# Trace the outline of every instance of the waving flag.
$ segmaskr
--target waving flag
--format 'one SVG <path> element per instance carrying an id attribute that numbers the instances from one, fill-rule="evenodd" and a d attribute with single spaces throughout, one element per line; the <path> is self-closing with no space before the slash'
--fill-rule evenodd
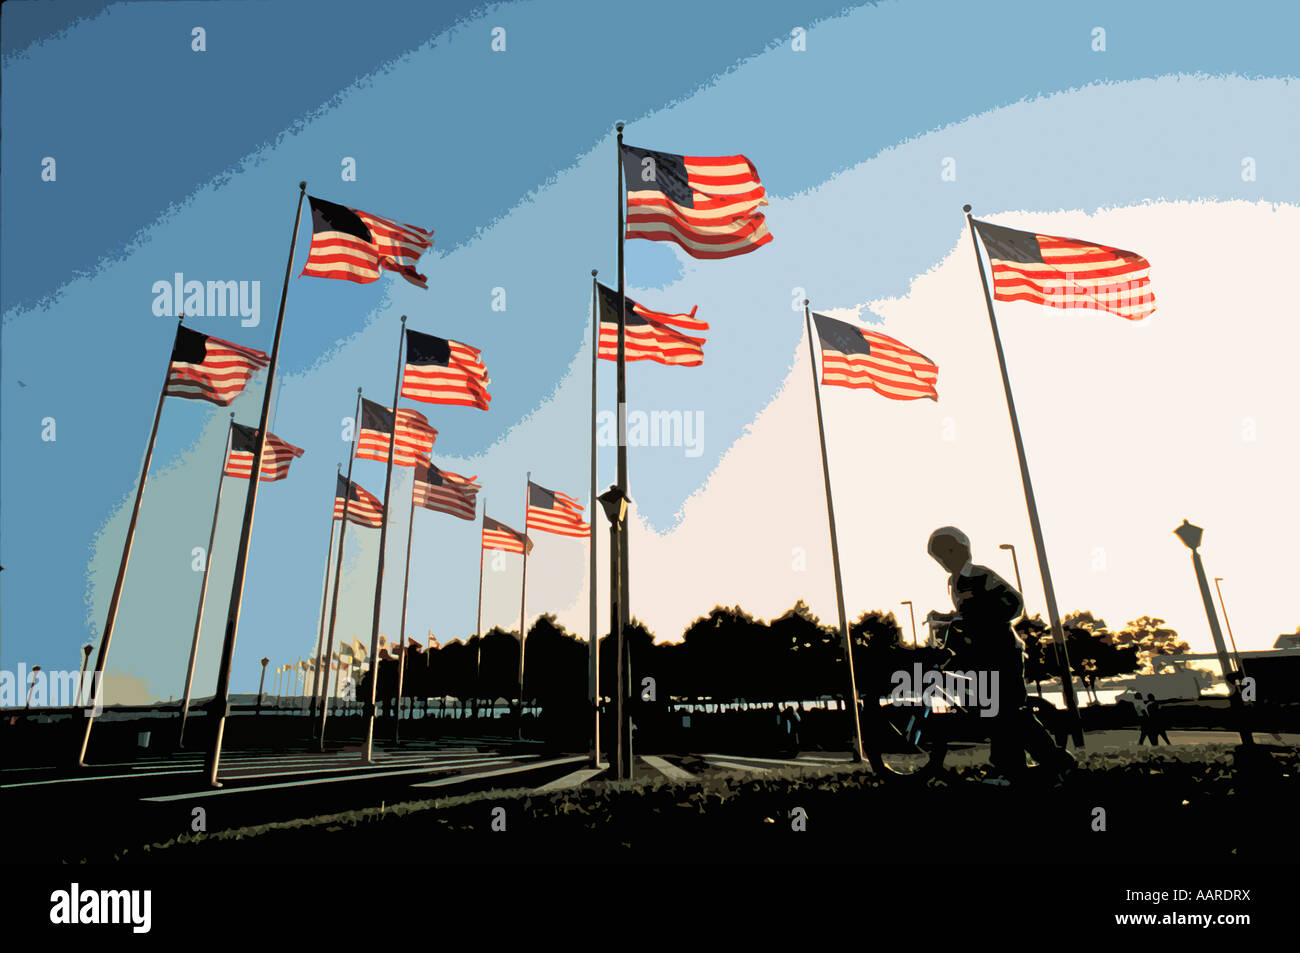
<path id="1" fill-rule="evenodd" d="M 414 410 L 399 408 L 396 446 L 394 450 L 394 465 L 412 467 L 429 454 L 434 444 L 438 431 L 432 427 L 423 415 Z M 393 431 L 393 411 L 384 406 L 363 398 L 360 428 L 358 435 L 356 458 L 387 463 L 390 436 Z"/>
<path id="2" fill-rule="evenodd" d="M 484 516 L 482 536 L 482 548 L 486 550 L 499 550 L 509 553 L 525 554 L 525 545 L 529 553 L 533 547 L 533 541 L 523 534 L 494 519 Z"/>
<path id="3" fill-rule="evenodd" d="M 473 482 L 475 477 L 467 478 L 449 471 L 441 471 L 427 459 L 416 462 L 414 475 L 413 500 L 414 505 L 455 516 L 467 520 L 475 519 L 477 493 L 481 486 Z"/>
<path id="4" fill-rule="evenodd" d="M 395 647 L 391 646 L 387 639 L 383 634 L 378 635 L 378 650 L 377 654 L 379 659 L 390 660 L 396 659 L 398 655 Z"/>
<path id="5" fill-rule="evenodd" d="M 812 313 L 822 351 L 822 384 L 855 388 L 870 388 L 889 398 L 905 400 L 923 398 L 938 399 L 936 386 L 938 367 L 923 355 L 889 336 L 819 314 Z"/>
<path id="6" fill-rule="evenodd" d="M 674 242 L 695 259 L 729 258 L 749 252 L 773 239 L 758 208 L 768 204 L 764 188 L 752 163 L 745 156 L 707 157 L 675 155 L 624 145 L 622 151 L 627 208 L 625 237 Z"/>
<path id="7" fill-rule="evenodd" d="M 337 479 L 336 497 L 334 503 L 334 519 L 342 519 L 345 501 L 350 496 L 350 500 L 347 504 L 347 515 L 348 521 L 357 525 L 375 528 L 382 527 L 383 505 L 379 499 L 354 482 L 350 483 L 340 474 Z"/>
<path id="8" fill-rule="evenodd" d="M 316 277 L 342 279 L 367 284 L 377 280 L 382 269 L 394 271 L 421 288 L 427 288 L 426 277 L 415 271 L 414 266 L 425 250 L 433 244 L 432 231 L 404 224 L 313 197 L 308 196 L 312 211 L 313 233 L 307 261 L 301 274 Z"/>
<path id="9" fill-rule="evenodd" d="M 367 655 L 367 650 L 363 644 L 354 636 L 352 640 L 352 656 L 357 663 L 363 663 Z"/>
<path id="10" fill-rule="evenodd" d="M 695 308 L 688 314 L 670 314 L 653 311 L 626 297 L 625 361 L 652 360 L 665 365 L 698 366 L 703 362 L 703 339 L 686 335 L 671 325 L 695 331 L 708 330 L 709 324 L 695 320 Z M 616 291 L 597 283 L 601 307 L 598 357 L 602 359 L 617 361 L 617 342 L 619 297 Z"/>
<path id="11" fill-rule="evenodd" d="M 491 398 L 486 389 L 490 381 L 479 349 L 457 342 L 418 332 L 406 330 L 406 356 L 401 395 L 422 402 L 472 406 L 487 411 Z"/>
<path id="12" fill-rule="evenodd" d="M 536 529 L 561 535 L 576 537 L 586 537 L 590 531 L 590 525 L 581 521 L 580 512 L 583 508 L 575 499 L 565 494 L 547 489 L 529 481 L 526 514 L 526 529 Z"/>
<path id="13" fill-rule="evenodd" d="M 433 632 L 427 630 L 427 649 L 431 651 L 441 649 L 441 642 L 431 633 Z"/>
<path id="14" fill-rule="evenodd" d="M 223 473 L 227 476 L 238 478 L 250 478 L 256 449 L 258 430 L 233 423 L 230 448 Z M 303 455 L 304 450 L 292 445 L 273 434 L 268 434 L 263 454 L 260 478 L 263 482 L 277 481 L 287 477 L 292 460 Z"/>
<path id="15" fill-rule="evenodd" d="M 177 329 L 165 391 L 166 396 L 205 400 L 221 406 L 228 406 L 242 390 L 255 371 L 269 365 L 269 357 L 263 352 L 203 334 L 182 326 Z"/>
<path id="16" fill-rule="evenodd" d="M 995 299 L 1009 301 L 1027 301 L 1059 308 L 1081 308 L 1107 311 L 1130 320 L 1140 320 L 1155 311 L 1154 296 L 1150 289 L 1149 261 L 1133 252 L 1073 239 L 1035 234 L 972 220 L 989 256 Z"/>
<path id="17" fill-rule="evenodd" d="M 417 654 L 424 654 L 424 646 L 421 645 L 416 638 L 412 636 L 413 637 L 407 637 L 407 650 L 412 651 Z"/>

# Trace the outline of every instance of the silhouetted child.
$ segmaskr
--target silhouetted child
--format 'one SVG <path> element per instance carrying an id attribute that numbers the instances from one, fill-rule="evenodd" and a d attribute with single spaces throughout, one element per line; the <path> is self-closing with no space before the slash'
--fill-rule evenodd
<path id="1" fill-rule="evenodd" d="M 947 613 L 930 612 L 928 622 L 950 622 L 947 647 L 958 654 L 950 668 L 985 671 L 996 677 L 995 699 L 998 713 L 988 719 L 991 763 L 1006 775 L 1020 775 L 1025 770 L 1025 752 L 1043 767 L 1064 774 L 1076 766 L 1075 758 L 1057 744 L 1028 706 L 1024 677 L 1025 647 L 1011 625 L 1024 612 L 1021 594 L 992 570 L 972 563 L 969 538 L 957 528 L 950 526 L 937 529 L 929 539 L 928 552 L 949 574 L 949 589 L 956 612 Z"/>

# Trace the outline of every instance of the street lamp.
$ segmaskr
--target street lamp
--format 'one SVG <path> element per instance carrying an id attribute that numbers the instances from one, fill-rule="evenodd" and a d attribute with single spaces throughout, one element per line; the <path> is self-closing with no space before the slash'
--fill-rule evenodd
<path id="1" fill-rule="evenodd" d="M 1231 665 L 1214 608 L 1202 562 L 1198 549 L 1203 535 L 1203 528 L 1190 524 L 1186 519 L 1173 533 L 1191 550 L 1194 569 L 1224 679 L 1228 683 L 1230 691 L 1230 703 L 1237 717 L 1239 731 L 1243 746 L 1253 746 L 1253 738 L 1244 723 L 1239 675 Z"/>
<path id="2" fill-rule="evenodd" d="M 1010 550 L 1013 562 L 1013 566 L 1017 584 L 1017 591 L 1021 593 L 1022 601 L 1024 596 L 1014 544 L 999 544 L 999 548 L 1005 550 Z"/>
<path id="3" fill-rule="evenodd" d="M 93 643 L 88 643 L 82 646 L 81 650 L 83 658 L 79 683 L 78 700 L 78 704 L 86 704 L 85 677 L 89 658 L 94 648 Z"/>
<path id="4" fill-rule="evenodd" d="M 1225 625 L 1226 625 L 1232 647 L 1234 660 L 1236 668 L 1240 673 L 1242 666 L 1240 656 L 1236 646 L 1230 623 L 1219 584 L 1225 577 L 1215 577 L 1215 585 L 1219 598 L 1220 606 L 1223 612 Z"/>
<path id="5" fill-rule="evenodd" d="M 25 708 L 30 708 L 31 698 L 41 667 L 40 665 L 34 665 L 32 668 L 32 678 L 30 683 L 26 701 Z"/>
<path id="6" fill-rule="evenodd" d="M 913 633 L 913 646 L 916 647 L 918 643 L 913 604 L 912 600 L 904 600 L 899 604 L 907 605 L 909 608 L 909 613 L 911 620 L 911 625 Z"/>
<path id="7" fill-rule="evenodd" d="M 614 636 L 617 665 L 617 676 L 615 694 L 615 718 L 617 727 L 614 766 L 616 778 L 632 779 L 630 709 L 625 698 L 630 682 L 627 647 L 621 622 L 620 590 L 621 582 L 620 546 L 629 500 L 617 485 L 612 485 L 608 490 L 597 498 L 610 524 L 610 544 L 611 632 Z"/>
<path id="8" fill-rule="evenodd" d="M 264 683 L 267 665 L 269 664 L 270 659 L 264 656 L 261 660 L 261 677 L 259 683 L 259 689 L 256 714 L 260 716 L 263 700 L 264 690 Z"/>

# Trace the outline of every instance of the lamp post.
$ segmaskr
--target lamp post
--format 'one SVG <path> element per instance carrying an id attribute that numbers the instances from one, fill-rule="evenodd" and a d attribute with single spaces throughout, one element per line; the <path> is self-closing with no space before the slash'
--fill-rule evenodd
<path id="1" fill-rule="evenodd" d="M 611 631 L 614 637 L 617 674 L 615 693 L 616 742 L 614 764 L 616 778 L 632 779 L 630 709 L 626 702 L 626 694 L 630 685 L 629 657 L 622 622 L 620 599 L 621 576 L 620 547 L 629 500 L 617 485 L 613 485 L 597 499 L 610 523 L 610 541 L 611 564 L 610 580 L 611 596 Z"/>
<path id="2" fill-rule="evenodd" d="M 25 708 L 30 708 L 32 694 L 41 669 L 41 665 L 34 665 L 32 668 L 32 676 L 26 700 Z"/>
<path id="3" fill-rule="evenodd" d="M 93 643 L 87 643 L 81 648 L 83 659 L 79 683 L 78 700 L 78 704 L 86 704 L 85 676 L 88 665 L 89 658 L 94 649 Z"/>
<path id="4" fill-rule="evenodd" d="M 259 683 L 259 689 L 257 705 L 255 714 L 260 715 L 263 702 L 264 692 L 264 684 L 267 665 L 269 664 L 270 659 L 264 656 L 261 660 L 261 675 Z"/>
<path id="5" fill-rule="evenodd" d="M 899 604 L 907 605 L 909 608 L 909 613 L 911 620 L 911 626 L 913 634 L 913 643 L 914 649 L 918 644 L 917 631 L 916 629 L 913 602 L 910 600 L 904 600 Z"/>
<path id="6" fill-rule="evenodd" d="M 1240 694 L 1240 683 L 1231 664 L 1214 608 L 1202 562 L 1198 549 L 1203 535 L 1203 528 L 1190 524 L 1186 519 L 1174 532 L 1191 551 L 1194 569 L 1224 679 L 1229 685 L 1230 703 L 1235 714 L 1243 746 L 1253 746 L 1253 737 L 1244 724 L 1243 703 Z"/>
<path id="7" fill-rule="evenodd" d="M 1008 544 L 1004 543 L 999 545 L 999 549 L 1008 550 L 1011 552 L 1017 587 L 1017 591 L 1021 594 L 1022 600 L 1024 595 L 1017 561 L 1015 548 L 1013 544 Z"/>
<path id="8" fill-rule="evenodd" d="M 1235 666 L 1238 672 L 1242 671 L 1242 666 L 1240 656 L 1236 646 L 1230 623 L 1219 584 L 1225 577 L 1215 577 L 1215 585 L 1228 633 L 1231 644 Z"/>

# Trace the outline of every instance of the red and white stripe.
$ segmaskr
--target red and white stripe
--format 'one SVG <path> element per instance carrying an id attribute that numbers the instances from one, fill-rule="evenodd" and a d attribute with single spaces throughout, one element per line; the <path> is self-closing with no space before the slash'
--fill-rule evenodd
<path id="1" fill-rule="evenodd" d="M 498 521 L 485 517 L 482 534 L 482 549 L 487 550 L 498 550 L 508 553 L 525 554 L 525 544 L 530 552 L 532 547 L 532 541 L 525 536 Z"/>
<path id="2" fill-rule="evenodd" d="M 470 406 L 488 411 L 491 397 L 486 388 L 491 382 L 481 356 L 481 350 L 449 339 L 450 351 L 449 366 L 405 364 L 401 396 L 423 402 Z"/>
<path id="3" fill-rule="evenodd" d="M 582 521 L 580 513 L 584 509 L 575 499 L 557 491 L 551 491 L 555 496 L 556 508 L 550 508 L 533 504 L 530 484 L 529 502 L 526 513 L 526 529 L 536 529 L 560 535 L 575 537 L 588 537 L 590 530 L 590 525 Z"/>
<path id="4" fill-rule="evenodd" d="M 477 477 L 466 477 L 444 470 L 438 471 L 444 481 L 443 486 L 426 482 L 428 461 L 421 461 L 416 467 L 412 498 L 414 505 L 431 510 L 445 513 L 462 519 L 473 520 L 476 514 L 477 493 L 483 487 L 473 482 Z"/>
<path id="5" fill-rule="evenodd" d="M 938 399 L 936 385 L 939 368 L 926 357 L 893 338 L 878 332 L 859 328 L 870 346 L 871 354 L 847 354 L 822 346 L 822 384 L 871 389 L 889 398 L 906 400 L 923 398 Z"/>
<path id="6" fill-rule="evenodd" d="M 640 188 L 643 183 L 627 182 L 626 237 L 675 242 L 694 258 L 710 259 L 731 257 L 749 252 L 772 240 L 763 215 L 755 209 L 768 204 L 765 190 L 752 163 L 743 155 L 718 157 L 682 156 L 693 193 L 693 209 L 680 206 L 660 191 Z"/>
<path id="7" fill-rule="evenodd" d="M 303 455 L 304 450 L 292 445 L 273 434 L 269 434 L 263 450 L 260 480 L 264 482 L 278 481 L 287 477 L 292 460 Z M 237 450 L 231 448 L 227 458 L 224 471 L 225 476 L 246 479 L 250 477 L 254 458 L 254 452 Z"/>
<path id="8" fill-rule="evenodd" d="M 383 506 L 380 500 L 360 486 L 353 483 L 358 499 L 347 500 L 347 521 L 357 525 L 379 529 L 383 524 Z M 343 518 L 345 502 L 344 498 L 336 496 L 334 502 L 334 519 L 339 520 Z"/>
<path id="9" fill-rule="evenodd" d="M 396 417 L 397 440 L 393 453 L 395 466 L 414 467 L 431 452 L 438 433 L 423 415 L 414 410 L 399 408 Z M 387 463 L 389 454 L 389 434 L 363 428 L 359 431 L 356 458 Z"/>
<path id="10" fill-rule="evenodd" d="M 1035 234 L 1044 263 L 1030 263 L 990 258 L 995 299 L 1007 301 L 1026 301 L 1066 309 L 1082 308 L 1107 311 L 1130 320 L 1141 320 L 1155 311 L 1155 304 L 1149 278 L 1149 262 L 1144 257 L 1128 251 L 1072 239 Z"/>
<path id="11" fill-rule="evenodd" d="M 625 331 L 625 361 L 650 360 L 666 365 L 687 366 L 698 366 L 702 364 L 704 339 L 683 334 L 678 328 L 705 332 L 710 326 L 706 323 L 695 319 L 696 307 L 688 314 L 671 314 L 655 312 L 635 302 L 630 302 L 634 312 L 646 320 L 647 324 L 627 324 Z M 610 320 L 603 310 L 598 341 L 598 357 L 617 362 L 618 323 Z"/>
<path id="12" fill-rule="evenodd" d="M 314 233 L 303 274 L 315 277 L 345 279 L 360 283 L 369 283 L 378 279 L 382 270 L 393 270 L 420 288 L 427 288 L 426 277 L 414 270 L 418 259 L 433 243 L 433 231 L 397 222 L 352 208 L 371 232 L 373 241 L 369 243 L 347 232 L 327 231 Z"/>
<path id="13" fill-rule="evenodd" d="M 206 336 L 204 361 L 199 364 L 172 361 L 164 392 L 166 396 L 205 400 L 221 406 L 228 406 L 242 390 L 255 371 L 269 365 L 269 356 L 259 350 L 243 347 L 215 337 Z"/>

